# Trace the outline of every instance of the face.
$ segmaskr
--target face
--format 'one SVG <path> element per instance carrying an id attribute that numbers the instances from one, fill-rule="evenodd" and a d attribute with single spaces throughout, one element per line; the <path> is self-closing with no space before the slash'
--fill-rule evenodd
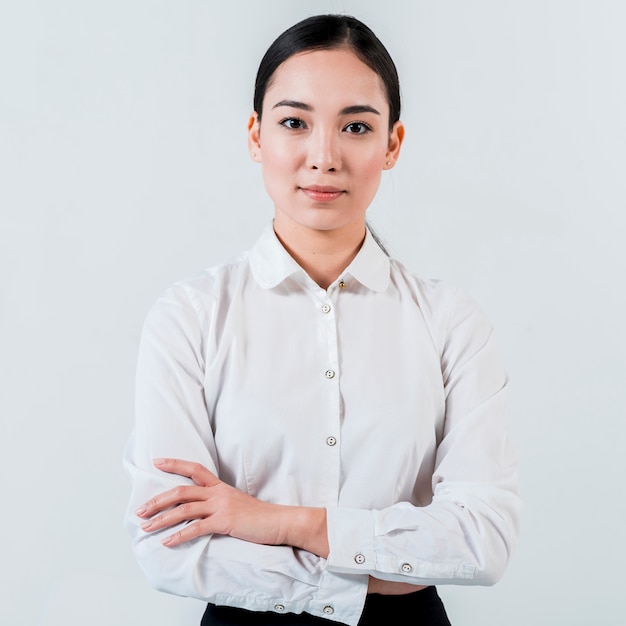
<path id="1" fill-rule="evenodd" d="M 292 56 L 276 70 L 264 97 L 262 121 L 254 113 L 249 124 L 249 146 L 254 159 L 262 163 L 265 186 L 275 205 L 275 228 L 277 233 L 294 228 L 322 231 L 363 228 L 366 211 L 378 188 L 382 171 L 393 167 L 399 154 L 404 131 L 400 121 L 389 132 L 389 108 L 383 83 L 378 75 L 348 49 L 307 52 Z"/>

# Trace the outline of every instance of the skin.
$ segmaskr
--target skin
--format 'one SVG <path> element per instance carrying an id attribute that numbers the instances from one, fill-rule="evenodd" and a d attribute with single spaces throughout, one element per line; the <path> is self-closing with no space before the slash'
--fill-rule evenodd
<path id="1" fill-rule="evenodd" d="M 277 69 L 264 97 L 262 118 L 253 112 L 248 125 L 248 143 L 252 158 L 262 164 L 265 186 L 275 205 L 274 230 L 286 249 L 321 287 L 326 288 L 335 281 L 357 253 L 364 239 L 366 211 L 378 189 L 382 172 L 393 167 L 397 161 L 404 136 L 404 126 L 398 121 L 389 131 L 389 107 L 383 85 L 378 75 L 347 49 L 313 51 L 292 56 Z M 153 464 L 162 471 L 191 478 L 195 484 L 176 488 L 157 495 L 135 513 L 146 522 L 141 525 L 145 532 L 154 532 L 187 521 L 193 521 L 163 540 L 164 546 L 173 547 L 200 536 L 216 533 L 267 545 L 292 545 L 327 559 L 329 551 L 325 508 L 275 505 L 257 499 L 225 483 L 200 464 L 177 459 L 156 459 Z M 413 592 L 424 587 L 403 583 L 386 582 L 370 577 L 368 593 L 401 594 Z"/>
<path id="2" fill-rule="evenodd" d="M 378 189 L 382 171 L 393 167 L 397 160 L 404 135 L 404 126 L 398 121 L 389 132 L 389 107 L 381 78 L 349 50 L 340 49 L 301 53 L 290 58 L 277 69 L 264 96 L 262 122 L 256 113 L 250 117 L 248 143 L 254 159 L 262 164 L 265 186 L 275 205 L 274 230 L 285 247 L 315 281 L 326 289 L 333 282 L 356 255 L 365 235 L 365 214 Z M 319 187 L 337 189 L 338 197 L 329 200 L 315 197 L 314 190 Z"/>

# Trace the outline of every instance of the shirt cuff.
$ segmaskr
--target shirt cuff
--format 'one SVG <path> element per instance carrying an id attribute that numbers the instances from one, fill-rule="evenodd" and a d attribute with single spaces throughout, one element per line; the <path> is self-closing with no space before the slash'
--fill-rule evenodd
<path id="1" fill-rule="evenodd" d="M 314 615 L 352 626 L 357 626 L 363 611 L 368 588 L 369 575 L 341 574 L 327 569 L 321 574 L 319 589 L 315 599 L 311 601 L 307 611 Z"/>
<path id="2" fill-rule="evenodd" d="M 372 511 L 357 509 L 327 507 L 327 528 L 329 544 L 329 555 L 327 561 L 327 568 L 332 571 L 340 573 L 367 573 L 375 569 L 376 559 L 374 548 L 374 523 Z"/>
<path id="3" fill-rule="evenodd" d="M 417 558 L 414 545 L 411 550 L 406 542 L 393 545 L 388 536 L 390 529 L 381 535 L 381 518 L 382 512 L 347 508 L 329 508 L 327 510 L 327 527 L 330 551 L 327 561 L 327 569 L 338 573 L 349 574 L 370 574 L 385 580 L 418 584 L 436 584 L 453 581 L 464 582 L 474 579 L 476 567 L 470 563 L 458 562 L 450 562 L 442 558 L 434 561 Z M 411 524 L 417 530 L 416 523 L 414 519 Z M 410 526 L 405 523 L 403 527 Z"/>

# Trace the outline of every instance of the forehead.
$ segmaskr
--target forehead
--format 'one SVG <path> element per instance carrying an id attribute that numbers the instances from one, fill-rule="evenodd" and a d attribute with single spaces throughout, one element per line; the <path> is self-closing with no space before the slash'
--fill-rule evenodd
<path id="1" fill-rule="evenodd" d="M 334 49 L 309 51 L 293 55 L 280 65 L 275 72 L 267 89 L 264 100 L 264 109 L 283 99 L 293 99 L 313 104 L 330 105 L 337 104 L 341 106 L 355 103 L 376 105 L 384 108 L 388 107 L 384 86 L 380 76 L 349 49 Z"/>

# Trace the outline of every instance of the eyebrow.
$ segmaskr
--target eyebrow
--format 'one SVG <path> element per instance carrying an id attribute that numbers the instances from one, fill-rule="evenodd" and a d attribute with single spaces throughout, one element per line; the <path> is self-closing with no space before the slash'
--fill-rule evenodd
<path id="1" fill-rule="evenodd" d="M 312 111 L 313 107 L 310 105 L 302 102 L 291 100 L 281 100 L 271 108 L 274 109 L 280 107 L 289 107 L 303 110 L 308 111 Z"/>
<path id="2" fill-rule="evenodd" d="M 340 114 L 343 115 L 350 115 L 360 113 L 370 113 L 380 115 L 380 112 L 374 108 L 368 105 L 352 105 L 341 109 Z M 313 111 L 313 107 L 306 103 L 293 100 L 281 100 L 272 107 L 274 109 L 280 107 L 290 107 L 310 112 Z"/>
<path id="3" fill-rule="evenodd" d="M 380 112 L 374 108 L 368 105 L 354 105 L 343 108 L 340 113 L 343 115 L 363 113 L 372 113 L 380 116 Z"/>

